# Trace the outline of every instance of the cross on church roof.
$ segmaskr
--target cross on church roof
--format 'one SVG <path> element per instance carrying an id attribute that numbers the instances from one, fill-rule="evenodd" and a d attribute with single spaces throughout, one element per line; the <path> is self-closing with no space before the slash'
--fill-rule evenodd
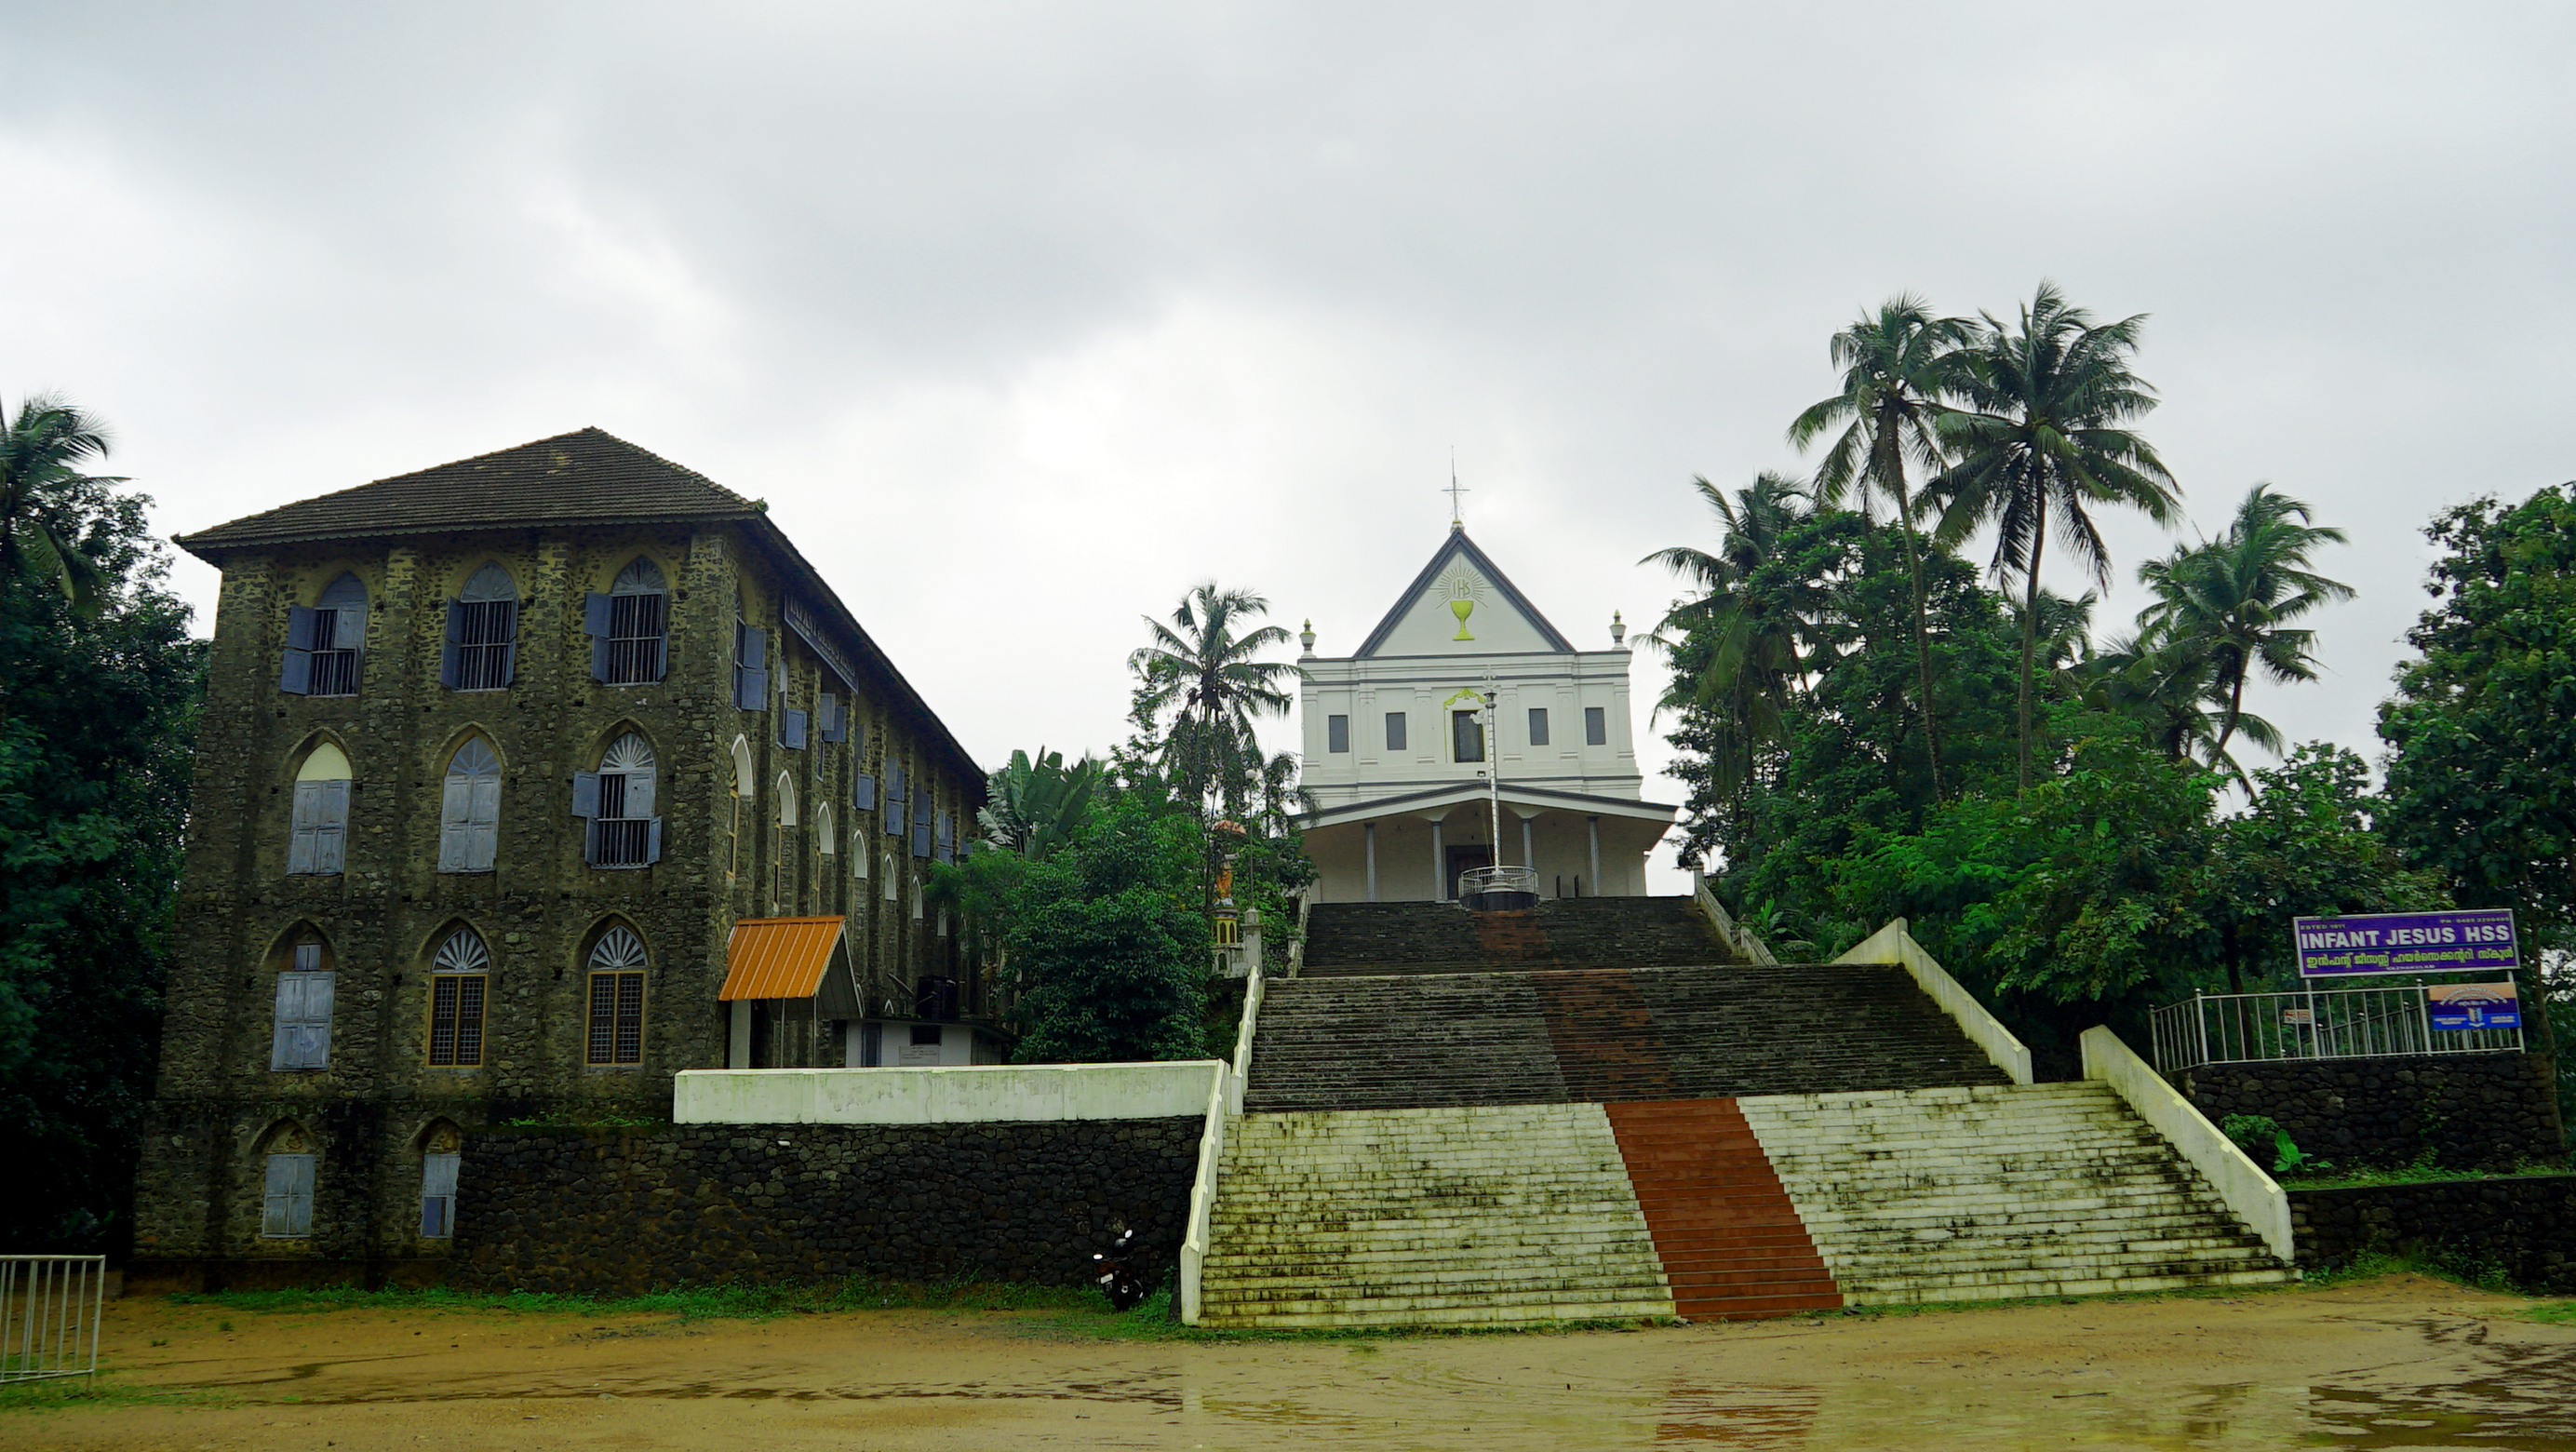
<path id="1" fill-rule="evenodd" d="M 1473 491 L 1460 485 L 1457 478 L 1453 448 L 1452 471 L 1452 482 L 1443 492 L 1451 495 L 1453 510 L 1453 529 L 1463 529 L 1463 516 L 1461 496 L 1465 493 Z"/>

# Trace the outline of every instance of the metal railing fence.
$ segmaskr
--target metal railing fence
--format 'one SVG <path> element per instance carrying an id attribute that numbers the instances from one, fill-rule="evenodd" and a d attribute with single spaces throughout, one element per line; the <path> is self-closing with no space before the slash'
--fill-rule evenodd
<path id="1" fill-rule="evenodd" d="M 2194 996 L 2191 1000 L 2151 1010 L 2154 1062 L 2165 1073 L 2212 1063 L 2522 1050 L 2525 1042 L 2520 1028 L 2435 1029 L 2422 986 Z"/>
<path id="2" fill-rule="evenodd" d="M 66 1255 L 0 1255 L 0 1383 L 93 1374 L 96 1366 L 106 1275 L 105 1257 Z"/>

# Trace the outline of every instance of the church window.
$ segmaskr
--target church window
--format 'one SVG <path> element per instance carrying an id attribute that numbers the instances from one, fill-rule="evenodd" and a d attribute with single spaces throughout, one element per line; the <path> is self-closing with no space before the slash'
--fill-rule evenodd
<path id="1" fill-rule="evenodd" d="M 1390 751 L 1402 751 L 1407 749 L 1407 729 L 1406 712 L 1388 712 L 1385 717 L 1386 748 Z"/>
<path id="2" fill-rule="evenodd" d="M 453 1237 L 454 1200 L 462 1153 L 452 1150 L 432 1150 L 423 1155 L 422 1216 L 420 1233 L 423 1238 L 444 1239 Z"/>
<path id="3" fill-rule="evenodd" d="M 1544 746 L 1550 744 L 1548 709 L 1544 708 L 1529 708 L 1528 713 L 1529 744 L 1533 746 Z"/>
<path id="4" fill-rule="evenodd" d="M 448 936 L 433 957 L 431 979 L 432 990 L 428 1063 L 438 1066 L 472 1067 L 482 1064 L 486 998 L 491 964 L 484 942 L 471 927 L 460 927 Z"/>
<path id="5" fill-rule="evenodd" d="M 1584 712 L 1586 744 L 1592 746 L 1607 745 L 1606 709 L 1602 707 L 1585 707 Z"/>
<path id="6" fill-rule="evenodd" d="M 820 737 L 826 744 L 840 744 L 847 741 L 847 698 L 834 692 L 824 691 L 818 693 L 816 713 Z"/>
<path id="7" fill-rule="evenodd" d="M 884 832 L 890 836 L 901 837 L 905 831 L 905 818 L 908 784 L 904 767 L 900 759 L 889 757 L 885 768 L 886 778 L 883 809 L 881 815 Z"/>
<path id="8" fill-rule="evenodd" d="M 266 1238 L 299 1238 L 312 1234 L 314 1190 L 318 1158 L 301 1131 L 289 1124 L 271 1138 L 264 1159 L 264 1191 L 261 1235 Z"/>
<path id="9" fill-rule="evenodd" d="M 837 856 L 837 837 L 834 812 L 830 803 L 826 801 L 818 803 L 815 812 L 815 840 L 818 853 L 825 858 Z"/>
<path id="10" fill-rule="evenodd" d="M 611 684 L 639 684 L 662 680 L 667 665 L 668 597 L 665 576 L 651 560 L 639 557 L 620 570 L 607 594 L 589 593 L 585 602 L 585 629 L 592 639 L 592 673 L 595 679 Z"/>
<path id="11" fill-rule="evenodd" d="M 599 771 L 574 774 L 573 815 L 588 819 L 585 841 L 585 861 L 598 867 L 637 867 L 658 861 L 661 839 L 661 819 L 654 814 L 656 763 L 651 748 L 640 734 L 627 731 L 604 751 Z"/>
<path id="12" fill-rule="evenodd" d="M 737 618 L 735 629 L 735 650 L 733 671 L 734 703 L 740 710 L 761 710 L 766 706 L 768 689 L 767 631 L 750 625 Z"/>
<path id="13" fill-rule="evenodd" d="M 810 726 L 810 713 L 790 708 L 791 686 L 789 674 L 783 665 L 778 672 L 777 741 L 785 749 L 806 750 Z"/>
<path id="14" fill-rule="evenodd" d="M 350 762 L 337 745 L 326 742 L 315 747 L 300 765 L 294 787 L 287 872 L 291 874 L 336 875 L 344 871 L 346 831 L 352 785 Z"/>
<path id="15" fill-rule="evenodd" d="M 611 1066 L 640 1064 L 646 951 L 639 937 L 627 927 L 617 926 L 604 933 L 588 958 L 590 988 L 587 1059 L 590 1065 Z"/>
<path id="16" fill-rule="evenodd" d="M 335 978 L 325 944 L 316 936 L 306 935 L 291 947 L 285 968 L 279 973 L 274 1007 L 271 1068 L 274 1072 L 327 1069 Z"/>
<path id="17" fill-rule="evenodd" d="M 368 601 L 365 588 L 353 573 L 342 573 L 322 593 L 315 607 L 290 606 L 287 644 L 281 668 L 281 691 L 311 696 L 352 696 L 358 692 L 360 659 Z"/>
<path id="18" fill-rule="evenodd" d="M 1453 760 L 1460 762 L 1482 762 L 1485 758 L 1483 732 L 1479 712 L 1471 710 L 1452 711 L 1453 745 Z"/>
<path id="19" fill-rule="evenodd" d="M 900 884 L 894 854 L 889 851 L 883 854 L 881 879 L 883 885 L 882 896 L 885 901 L 892 902 L 900 900 Z"/>
<path id="20" fill-rule="evenodd" d="M 851 803 L 854 809 L 862 811 L 874 809 L 877 803 L 877 778 L 864 770 L 868 748 L 866 723 L 858 723 L 854 739 L 852 793 Z"/>
<path id="21" fill-rule="evenodd" d="M 489 742 L 478 735 L 463 742 L 451 757 L 446 770 L 443 793 L 438 871 L 450 873 L 488 872 L 494 869 L 497 846 L 497 815 L 501 763 Z"/>
<path id="22" fill-rule="evenodd" d="M 1327 717 L 1327 750 L 1332 753 L 1346 753 L 1350 751 L 1349 716 L 1341 714 L 1334 714 Z"/>
<path id="23" fill-rule="evenodd" d="M 852 834 L 852 849 L 849 855 L 853 879 L 864 882 L 869 878 L 869 863 L 870 855 L 864 828 L 854 827 Z"/>
<path id="24" fill-rule="evenodd" d="M 454 690 L 495 690 L 509 687 L 515 675 L 516 630 L 519 604 L 514 581 L 506 569 L 494 560 L 478 567 L 455 599 L 449 600 L 441 662 L 441 684 Z"/>

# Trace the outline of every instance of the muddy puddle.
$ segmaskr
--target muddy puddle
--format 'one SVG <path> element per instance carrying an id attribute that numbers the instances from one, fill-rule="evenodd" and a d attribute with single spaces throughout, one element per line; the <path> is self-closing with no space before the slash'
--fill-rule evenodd
<path id="1" fill-rule="evenodd" d="M 1012 1313 L 881 1312 L 736 1323 L 363 1311 L 249 1314 L 147 1301 L 117 1306 L 109 1329 L 119 1385 L 221 1399 L 0 1413 L 0 1446 L 144 1449 L 439 1449 L 724 1447 L 943 1448 L 1031 1447 L 1588 1449 L 1685 1445 L 1748 1449 L 2289 1448 L 2576 1448 L 2576 1329 L 2532 1323 L 2517 1300 L 2404 1277 L 2359 1285 L 2208 1300 L 2068 1304 L 1889 1318 L 1847 1318 L 1561 1335 L 1289 1342 L 1143 1342 L 1094 1339 Z"/>

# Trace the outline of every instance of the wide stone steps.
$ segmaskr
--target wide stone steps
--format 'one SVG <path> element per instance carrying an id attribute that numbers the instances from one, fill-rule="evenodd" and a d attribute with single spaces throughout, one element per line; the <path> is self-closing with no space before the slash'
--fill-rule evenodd
<path id="1" fill-rule="evenodd" d="M 1471 913 L 1454 903 L 1315 904 L 1307 922 L 1303 973 L 1320 978 L 1355 973 L 1373 976 L 1567 966 L 1734 963 L 1742 960 L 1686 897 L 1555 899 L 1519 913 Z"/>

